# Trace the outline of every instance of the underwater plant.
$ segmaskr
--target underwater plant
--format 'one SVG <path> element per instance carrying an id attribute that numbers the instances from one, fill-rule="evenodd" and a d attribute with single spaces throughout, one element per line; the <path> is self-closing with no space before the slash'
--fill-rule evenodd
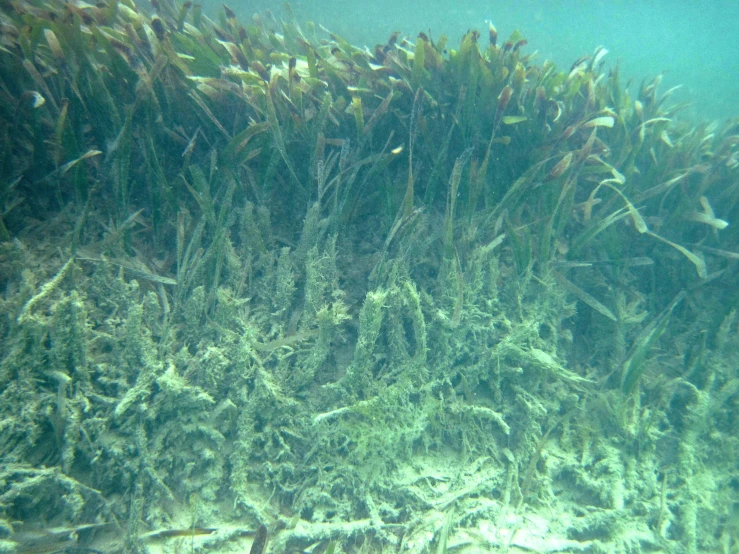
<path id="1" fill-rule="evenodd" d="M 682 120 L 656 77 L 630 92 L 601 47 L 563 71 L 547 60 L 540 64 L 519 32 L 500 42 L 496 27 L 466 33 L 455 48 L 446 37 L 394 35 L 372 49 L 359 47 L 311 22 L 301 27 L 288 7 L 283 21 L 268 13 L 244 23 L 226 6 L 214 22 L 194 3 L 153 2 L 151 15 L 130 0 L 56 3 L 12 0 L 0 6 L 0 284 L 0 547 L 49 552 L 75 547 L 125 552 L 157 548 L 258 551 L 425 552 L 506 550 L 735 551 L 739 540 L 736 506 L 739 352 L 736 214 L 739 195 L 739 122 L 704 123 Z"/>

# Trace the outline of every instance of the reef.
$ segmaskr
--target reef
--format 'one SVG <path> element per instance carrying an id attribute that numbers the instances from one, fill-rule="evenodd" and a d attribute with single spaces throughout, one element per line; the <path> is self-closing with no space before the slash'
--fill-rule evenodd
<path id="1" fill-rule="evenodd" d="M 657 78 L 626 87 L 602 47 L 563 70 L 537 58 L 519 32 L 500 42 L 495 27 L 465 35 L 460 42 L 396 34 L 375 49 L 360 48 L 314 24 L 264 14 L 242 24 L 227 6 L 213 22 L 198 5 L 156 2 L 150 15 L 129 0 L 103 0 L 97 3 L 8 0 L 0 9 L 0 552 L 247 552 L 666 552 L 739 552 L 739 240 L 739 120 L 721 124 L 684 121 Z"/>

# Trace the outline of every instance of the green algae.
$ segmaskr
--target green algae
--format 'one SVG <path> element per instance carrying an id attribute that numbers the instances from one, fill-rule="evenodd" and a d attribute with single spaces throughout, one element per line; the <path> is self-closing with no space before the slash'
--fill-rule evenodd
<path id="1" fill-rule="evenodd" d="M 154 19 L 128 1 L 81 6 L 16 3 L 3 9 L 0 198 L 0 337 L 0 523 L 0 539 L 22 550 L 43 521 L 63 530 L 49 541 L 60 548 L 74 533 L 77 546 L 114 551 L 153 551 L 151 532 L 176 551 L 177 530 L 191 528 L 190 544 L 204 551 L 245 550 L 243 537 L 266 525 L 269 553 L 328 547 L 343 552 L 400 552 L 517 550 L 731 552 L 739 539 L 734 490 L 737 477 L 737 367 L 736 278 L 737 124 L 682 123 L 655 80 L 644 82 L 633 99 L 620 84 L 617 65 L 606 72 L 601 48 L 563 73 L 547 61 L 538 66 L 517 32 L 503 46 L 470 31 L 455 50 L 443 39 L 393 37 L 370 52 L 333 35 L 304 34 L 297 23 L 256 20 L 244 28 L 228 11 L 216 25 L 195 6 L 162 4 Z"/>

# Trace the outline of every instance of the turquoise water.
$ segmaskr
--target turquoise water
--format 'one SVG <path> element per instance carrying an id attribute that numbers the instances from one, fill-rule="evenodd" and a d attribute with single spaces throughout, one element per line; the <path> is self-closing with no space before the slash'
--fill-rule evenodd
<path id="1" fill-rule="evenodd" d="M 528 52 L 539 51 L 540 60 L 551 59 L 561 67 L 568 67 L 582 55 L 589 54 L 600 44 L 609 50 L 608 61 L 612 64 L 620 60 L 624 80 L 632 78 L 637 85 L 644 78 L 665 72 L 662 91 L 679 84 L 684 86 L 674 97 L 675 101 L 692 103 L 685 113 L 701 119 L 726 119 L 739 114 L 739 2 L 731 1 L 698 2 L 661 0 L 649 2 L 589 0 L 544 1 L 530 0 L 511 1 L 391 0 L 364 2 L 358 0 L 299 0 L 290 3 L 299 21 L 314 21 L 341 35 L 352 43 L 373 45 L 385 41 L 392 32 L 400 31 L 414 37 L 419 31 L 429 32 L 433 38 L 446 33 L 454 45 L 468 29 L 486 30 L 485 20 L 492 20 L 503 40 L 518 28 L 528 40 Z M 270 9 L 278 18 L 284 15 L 283 3 L 272 0 L 227 1 L 243 21 L 254 13 Z M 213 15 L 223 4 L 210 0 L 203 3 L 207 12 Z"/>

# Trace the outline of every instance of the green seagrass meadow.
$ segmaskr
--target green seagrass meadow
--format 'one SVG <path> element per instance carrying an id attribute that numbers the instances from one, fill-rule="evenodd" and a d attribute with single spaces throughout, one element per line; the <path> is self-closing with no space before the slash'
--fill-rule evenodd
<path id="1" fill-rule="evenodd" d="M 317 25 L 266 14 L 240 22 L 227 6 L 212 21 L 197 4 L 155 1 L 153 14 L 127 0 L 74 1 L 2 0 L 0 12 L 0 552 L 488 553 L 739 553 L 739 120 L 715 123 L 684 120 L 657 78 L 628 86 L 603 47 L 562 69 L 540 59 L 518 31 L 504 41 L 492 24 L 459 38 L 396 35 L 375 48 L 357 47 Z"/>

